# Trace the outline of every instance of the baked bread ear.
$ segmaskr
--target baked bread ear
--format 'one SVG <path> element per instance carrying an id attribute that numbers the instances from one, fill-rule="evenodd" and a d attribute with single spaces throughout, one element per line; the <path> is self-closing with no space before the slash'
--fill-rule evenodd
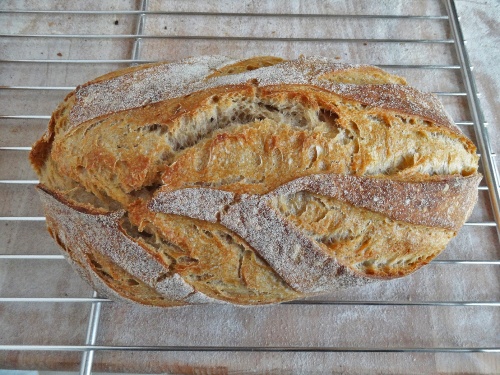
<path id="1" fill-rule="evenodd" d="M 409 275 L 439 254 L 468 218 L 477 200 L 477 189 L 480 179 L 475 145 L 452 122 L 435 96 L 407 86 L 405 80 L 372 66 L 341 64 L 317 56 L 288 61 L 269 56 L 237 61 L 216 55 L 168 63 L 150 64 L 110 73 L 75 89 L 53 113 L 47 132 L 34 146 L 29 158 L 40 177 L 39 188 L 50 232 L 74 266 L 102 295 L 157 306 L 174 306 L 197 303 L 222 302 L 240 304 L 274 303 L 333 291 L 338 288 Z"/>

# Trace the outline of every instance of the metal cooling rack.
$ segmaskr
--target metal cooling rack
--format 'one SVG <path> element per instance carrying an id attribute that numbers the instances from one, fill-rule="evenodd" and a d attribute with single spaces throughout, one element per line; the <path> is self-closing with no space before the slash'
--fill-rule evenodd
<path id="1" fill-rule="evenodd" d="M 188 43 L 195 40 L 210 40 L 214 43 L 268 41 L 279 43 L 285 42 L 338 43 L 391 43 L 395 46 L 401 43 L 426 44 L 447 44 L 454 48 L 456 55 L 456 64 L 434 62 L 430 64 L 379 64 L 381 68 L 419 70 L 447 70 L 460 71 L 465 87 L 457 91 L 435 92 L 442 97 L 465 97 L 471 118 L 454 120 L 463 129 L 473 127 L 482 162 L 485 185 L 478 187 L 482 191 L 488 192 L 491 210 L 496 221 L 467 222 L 465 226 L 484 227 L 496 227 L 498 235 L 500 229 L 499 196 L 499 176 L 496 169 L 484 118 L 481 111 L 471 65 L 466 50 L 457 12 L 453 0 L 445 1 L 446 14 L 438 15 L 311 14 L 289 13 L 232 13 L 188 11 L 166 11 L 150 10 L 148 0 L 142 0 L 137 9 L 123 10 L 0 10 L 0 15 L 8 15 L 13 18 L 23 15 L 37 15 L 49 18 L 53 15 L 67 15 L 73 17 L 127 16 L 135 18 L 134 33 L 105 34 L 101 33 L 89 34 L 40 33 L 36 34 L 0 34 L 0 41 L 10 39 L 59 40 L 83 39 L 92 42 L 117 39 L 131 44 L 129 58 L 75 59 L 65 58 L 45 59 L 2 56 L 0 66 L 7 64 L 29 65 L 33 69 L 42 69 L 49 64 L 72 66 L 81 64 L 118 65 L 124 66 L 155 61 L 142 58 L 142 48 L 145 40 L 179 39 Z M 427 20 L 447 23 L 450 37 L 431 39 L 380 38 L 376 39 L 287 37 L 178 35 L 154 35 L 145 33 L 145 24 L 150 16 L 191 16 L 200 18 L 213 16 L 228 17 L 329 19 L 339 18 L 356 20 L 383 19 L 397 20 L 404 22 L 411 20 Z M 99 298 L 95 292 L 92 297 L 0 297 L 0 307 L 5 303 L 31 304 L 42 303 L 91 304 L 86 331 L 86 339 L 84 345 L 14 345 L 0 344 L 0 351 L 39 351 L 82 352 L 80 374 L 91 374 L 94 354 L 99 351 L 156 351 L 197 352 L 339 352 L 452 353 L 500 353 L 500 347 L 309 347 L 285 346 L 275 347 L 243 346 L 132 346 L 96 345 L 102 304 L 111 302 L 104 298 Z M 347 301 L 308 300 L 289 302 L 296 305 L 316 305 L 463 306 L 474 306 L 478 308 L 500 307 L 500 301 L 460 301 L 456 300 L 442 301 Z M 52 86 L 49 81 L 41 84 L 26 81 L 18 85 L 4 85 L 0 80 L 0 93 L 35 91 L 42 93 L 49 91 L 69 92 L 75 87 Z M 21 262 L 29 260 L 39 262 L 42 267 L 44 262 L 64 259 L 62 255 L 35 254 L 35 249 L 19 248 L 16 254 L 2 254 L 0 248 L 0 261 L 13 260 Z M 18 114 L 0 113 L 0 133 L 6 130 L 1 126 L 4 121 L 18 121 L 19 127 L 30 126 L 29 120 L 49 120 L 49 113 L 26 113 Z M 437 259 L 432 263 L 484 266 L 500 266 L 500 260 Z M 0 138 L 0 158 L 8 158 L 15 153 L 29 151 L 30 147 L 24 144 L 4 146 Z M 44 216 L 0 216 L 0 222 L 21 222 L 44 221 Z M 4 179 L 0 175 L 0 186 L 35 185 L 38 181 L 27 179 Z"/>

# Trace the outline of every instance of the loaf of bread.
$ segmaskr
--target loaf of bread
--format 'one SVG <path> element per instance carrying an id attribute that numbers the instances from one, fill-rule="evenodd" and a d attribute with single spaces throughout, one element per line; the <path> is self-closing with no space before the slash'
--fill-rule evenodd
<path id="1" fill-rule="evenodd" d="M 408 275 L 430 261 L 443 250 L 469 216 L 477 199 L 478 159 L 475 146 L 451 120 L 436 97 L 407 86 L 404 79 L 372 66 L 341 64 L 318 56 L 288 61 L 273 57 L 259 57 L 238 61 L 218 56 L 207 56 L 174 62 L 143 65 L 110 73 L 81 86 L 68 95 L 53 114 L 47 130 L 29 154 L 33 167 L 41 178 L 38 188 L 46 213 L 48 230 L 75 268 L 102 296 L 156 306 L 175 306 L 200 303 L 268 304 L 331 292 L 340 288 Z"/>

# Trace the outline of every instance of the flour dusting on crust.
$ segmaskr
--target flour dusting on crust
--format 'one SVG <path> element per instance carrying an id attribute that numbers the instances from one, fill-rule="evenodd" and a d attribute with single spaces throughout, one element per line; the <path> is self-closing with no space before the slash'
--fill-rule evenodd
<path id="1" fill-rule="evenodd" d="M 252 81 L 262 87 L 285 84 L 302 85 L 310 85 L 327 90 L 343 97 L 363 103 L 363 104 L 425 117 L 443 126 L 456 133 L 460 132 L 434 95 L 422 92 L 408 86 L 391 84 L 377 85 L 376 89 L 371 85 L 335 84 L 323 78 L 329 74 L 369 68 L 375 70 L 377 69 L 367 65 L 341 64 L 325 58 L 315 57 L 303 57 L 297 60 L 283 62 L 269 67 L 265 67 L 233 75 L 218 76 L 206 79 L 213 71 L 235 62 L 227 57 L 210 56 L 185 60 L 155 66 L 123 75 L 115 78 L 82 86 L 76 90 L 76 102 L 70 113 L 70 127 L 105 114 L 116 112 L 187 95 L 199 91 L 217 87 L 240 85 Z"/>
<path id="2" fill-rule="evenodd" d="M 433 259 L 468 218 L 477 199 L 477 158 L 473 144 L 455 126 L 436 96 L 406 86 L 404 79 L 367 65 L 340 64 L 327 58 L 305 57 L 290 61 L 262 57 L 238 61 L 222 56 L 207 56 L 170 63 L 153 64 L 111 73 L 77 88 L 53 114 L 47 135 L 33 147 L 31 159 L 41 176 L 40 194 L 45 207 L 49 230 L 75 268 L 101 293 L 117 300 L 127 300 L 151 305 L 168 306 L 201 303 L 273 303 L 409 274 Z"/>
<path id="3" fill-rule="evenodd" d="M 170 300 L 188 303 L 209 303 L 218 301 L 196 291 L 177 274 L 165 277 L 168 269 L 136 242 L 126 235 L 120 227 L 119 220 L 124 216 L 124 211 L 117 211 L 104 214 L 87 212 L 83 212 L 72 207 L 70 201 L 64 201 L 62 197 L 53 194 L 45 188 L 41 187 L 38 191 L 44 204 L 48 222 L 54 221 L 58 229 L 57 233 L 63 244 L 70 247 L 73 253 L 80 253 L 75 257 L 83 259 L 88 251 L 92 249 L 111 259 L 114 263 Z M 90 271 L 85 273 L 85 278 L 94 284 L 99 291 L 103 291 L 102 282 L 94 283 L 95 278 L 99 277 Z M 57 220 L 64 216 L 64 220 Z"/>
<path id="4" fill-rule="evenodd" d="M 217 69 L 235 61 L 222 56 L 206 56 L 182 60 L 178 62 L 159 65 L 140 70 L 107 80 L 80 86 L 76 91 L 76 102 L 70 113 L 70 121 L 72 126 L 102 115 L 142 106 L 171 98 L 173 93 L 190 84 L 195 84 Z"/>
<path id="5" fill-rule="evenodd" d="M 274 197 L 305 191 L 336 198 L 360 207 L 381 213 L 392 219 L 421 225 L 436 226 L 456 230 L 461 226 L 476 202 L 473 192 L 481 179 L 476 175 L 468 178 L 449 177 L 423 183 L 394 181 L 378 178 L 331 174 L 308 176 L 296 179 L 265 195 L 234 194 L 226 191 L 203 188 L 189 188 L 172 191 L 164 190 L 156 194 L 149 206 L 152 211 L 186 216 L 197 219 L 219 222 L 246 240 L 276 271 L 293 289 L 305 293 L 314 293 L 330 291 L 340 287 L 363 284 L 369 281 L 340 264 L 333 258 L 324 252 L 317 242 L 280 216 L 267 202 Z"/>

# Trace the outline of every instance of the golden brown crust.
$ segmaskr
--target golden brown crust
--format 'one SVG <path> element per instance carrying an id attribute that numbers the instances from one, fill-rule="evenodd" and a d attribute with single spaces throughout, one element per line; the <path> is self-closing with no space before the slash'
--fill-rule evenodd
<path id="1" fill-rule="evenodd" d="M 454 236 L 454 231 L 433 227 L 422 226 L 389 219 L 385 215 L 368 210 L 337 199 L 304 191 L 296 193 L 277 196 L 273 199 L 269 203 L 279 214 L 298 228 L 319 244 L 325 253 L 336 260 L 340 264 L 350 268 L 356 273 L 371 278 L 387 279 L 407 275 L 426 264 L 442 251 L 448 241 Z"/>
<path id="2" fill-rule="evenodd" d="M 423 181 L 410 181 L 392 180 L 388 178 L 380 178 L 339 175 L 311 175 L 294 181 L 279 188 L 272 194 L 277 195 L 295 193 L 301 191 L 307 191 L 324 196 L 329 196 L 351 204 L 371 211 L 380 213 L 394 220 L 431 227 L 438 227 L 451 230 L 458 231 L 472 211 L 477 201 L 477 190 L 481 177 L 477 176 L 464 177 L 458 176 L 441 176 Z"/>
<path id="3" fill-rule="evenodd" d="M 355 270 L 357 275 L 376 275 L 373 266 L 364 271 L 350 263 L 339 263 L 337 257 L 328 256 L 313 237 L 306 235 L 270 208 L 269 202 L 302 192 L 310 192 L 322 197 L 331 197 L 369 211 L 381 214 L 388 220 L 414 224 L 431 228 L 441 228 L 454 232 L 463 225 L 463 221 L 470 213 L 476 201 L 475 191 L 480 180 L 477 176 L 467 177 L 448 176 L 423 182 L 412 182 L 394 181 L 387 179 L 332 174 L 312 175 L 294 180 L 265 195 L 234 194 L 234 192 L 199 188 L 190 188 L 170 191 L 164 188 L 156 193 L 149 206 L 152 211 L 184 216 L 221 224 L 230 229 L 247 241 L 278 273 L 293 288 L 304 293 L 322 292 L 354 283 L 356 279 L 345 267 Z M 421 244 L 412 246 L 411 253 L 426 251 L 427 255 L 404 269 L 398 268 L 392 271 L 390 266 L 378 272 L 378 276 L 391 277 L 404 275 L 425 264 L 436 251 L 420 237 Z M 427 230 L 427 238 L 432 234 L 432 230 Z M 279 247 L 279 255 L 274 251 Z"/>
<path id="4" fill-rule="evenodd" d="M 430 121 L 434 122 L 456 134 L 462 135 L 460 130 L 446 113 L 442 105 L 436 96 L 428 93 L 424 93 L 408 86 L 392 84 L 382 85 L 376 85 L 366 84 L 364 85 L 336 85 L 331 87 L 331 90 L 345 98 L 350 99 L 368 105 L 411 115 L 415 115 Z"/>
<path id="5" fill-rule="evenodd" d="M 458 176 L 441 176 L 420 181 L 404 181 L 385 178 L 362 177 L 339 174 L 313 174 L 294 180 L 265 195 L 255 195 L 255 199 L 265 201 L 275 196 L 291 194 L 306 191 L 323 196 L 332 197 L 359 207 L 383 214 L 391 219 L 409 223 L 458 231 L 475 206 L 477 198 L 476 193 L 481 177 L 477 176 L 462 177 Z M 221 211 L 234 203 L 239 204 L 242 199 L 253 199 L 252 195 L 244 194 L 238 196 L 231 192 L 199 188 L 193 189 L 175 189 L 171 194 L 171 188 L 167 185 L 158 190 L 151 202 L 150 207 L 155 211 L 184 215 L 210 221 L 221 215 Z M 200 203 L 206 201 L 206 206 Z"/>
<path id="6" fill-rule="evenodd" d="M 189 220 L 178 219 L 169 225 L 169 218 L 165 216 L 156 218 L 154 223 L 163 236 L 163 251 L 146 237 L 128 228 L 124 211 L 110 211 L 74 201 L 64 195 L 52 191 L 40 184 L 38 188 L 45 209 L 49 231 L 74 264 L 85 269 L 82 275 L 101 295 L 114 297 L 118 295 L 129 301 L 160 306 L 179 306 L 187 304 L 226 301 L 238 304 L 255 304 L 276 302 L 296 298 L 300 295 L 274 277 L 274 272 L 252 252 L 246 243 L 215 225 Z M 138 205 L 129 212 L 133 221 L 133 215 L 140 215 L 141 220 L 149 215 L 140 213 L 142 207 Z M 209 232 L 202 242 L 195 242 L 196 237 Z M 251 279 L 262 281 L 263 285 L 252 285 Z M 174 249 L 166 255 L 165 246 Z M 237 272 L 232 271 L 233 267 L 241 267 Z M 220 272 L 220 277 L 214 277 L 214 272 Z M 221 241 L 232 246 L 222 246 Z M 211 252 L 211 247 L 219 250 Z M 176 246 L 175 242 L 183 247 Z M 220 288 L 221 284 L 227 287 Z"/>
<path id="7" fill-rule="evenodd" d="M 378 96 L 376 92 L 381 88 L 377 86 L 372 94 L 370 84 L 389 84 L 388 90 L 393 89 L 393 83 L 405 82 L 398 77 L 390 75 L 374 67 L 335 63 L 320 58 L 302 59 L 275 64 L 266 68 L 247 71 L 243 74 L 220 75 L 206 80 L 210 75 L 222 69 L 232 60 L 214 57 L 199 61 L 194 59 L 174 64 L 155 64 L 142 70 L 128 68 L 124 74 L 116 73 L 111 80 L 99 80 L 79 87 L 76 92 L 76 104 L 71 111 L 70 119 L 73 126 L 100 115 L 138 107 L 148 104 L 184 96 L 218 87 L 224 87 L 242 84 L 246 82 L 256 82 L 262 87 L 279 85 L 300 84 L 329 89 L 333 83 L 346 82 L 347 80 L 331 79 L 336 76 L 349 77 L 350 82 L 368 87 L 363 93 L 349 92 L 350 86 L 337 86 L 338 94 L 347 98 L 353 95 L 370 105 L 376 99 L 374 106 L 380 106 L 407 114 L 420 114 L 419 110 L 425 110 L 424 115 L 435 120 L 440 125 L 448 126 L 450 122 L 443 109 L 431 94 L 421 93 L 417 99 L 426 101 L 424 106 L 406 99 L 406 95 L 417 95 L 417 90 L 411 89 L 399 101 L 398 94 Z M 237 66 L 246 65 L 245 61 L 231 64 L 234 70 Z M 179 75 L 181 79 L 172 79 Z M 143 77 L 147 77 L 147 83 Z"/>
<path id="8" fill-rule="evenodd" d="M 240 304 L 274 303 L 380 279 L 404 276 L 427 263 L 441 251 L 470 214 L 477 197 L 478 174 L 475 147 L 452 122 L 435 96 L 408 87 L 405 80 L 372 66 L 343 64 L 319 57 L 304 57 L 289 61 L 267 56 L 238 61 L 218 56 L 208 56 L 171 63 L 155 63 L 112 72 L 76 88 L 54 112 L 45 135 L 35 144 L 29 157 L 42 182 L 40 192 L 52 234 L 78 269 L 101 292 L 145 304 L 165 306 L 222 301 Z"/>
<path id="9" fill-rule="evenodd" d="M 135 240 L 127 234 L 120 220 L 124 217 L 125 211 L 110 212 L 71 201 L 59 193 L 53 192 L 43 185 L 39 185 L 39 192 L 46 211 L 47 224 L 53 234 L 57 234 L 58 242 L 67 252 L 72 259 L 79 259 L 84 265 L 92 270 L 107 286 L 111 287 L 122 296 L 127 297 L 119 288 L 115 288 L 116 284 L 120 285 L 109 272 L 111 269 L 116 276 L 122 272 L 134 276 L 130 279 L 133 286 L 137 285 L 142 287 L 140 292 L 147 296 L 135 295 L 130 299 L 144 303 L 154 303 L 157 298 L 163 304 L 180 305 L 190 303 L 204 303 L 213 302 L 212 299 L 196 291 L 182 279 L 178 275 L 169 273 L 169 265 L 149 250 L 145 244 Z M 96 267 L 102 269 L 104 258 L 114 263 L 106 268 L 108 272 L 96 272 Z M 97 260 L 97 265 L 91 260 Z"/>

